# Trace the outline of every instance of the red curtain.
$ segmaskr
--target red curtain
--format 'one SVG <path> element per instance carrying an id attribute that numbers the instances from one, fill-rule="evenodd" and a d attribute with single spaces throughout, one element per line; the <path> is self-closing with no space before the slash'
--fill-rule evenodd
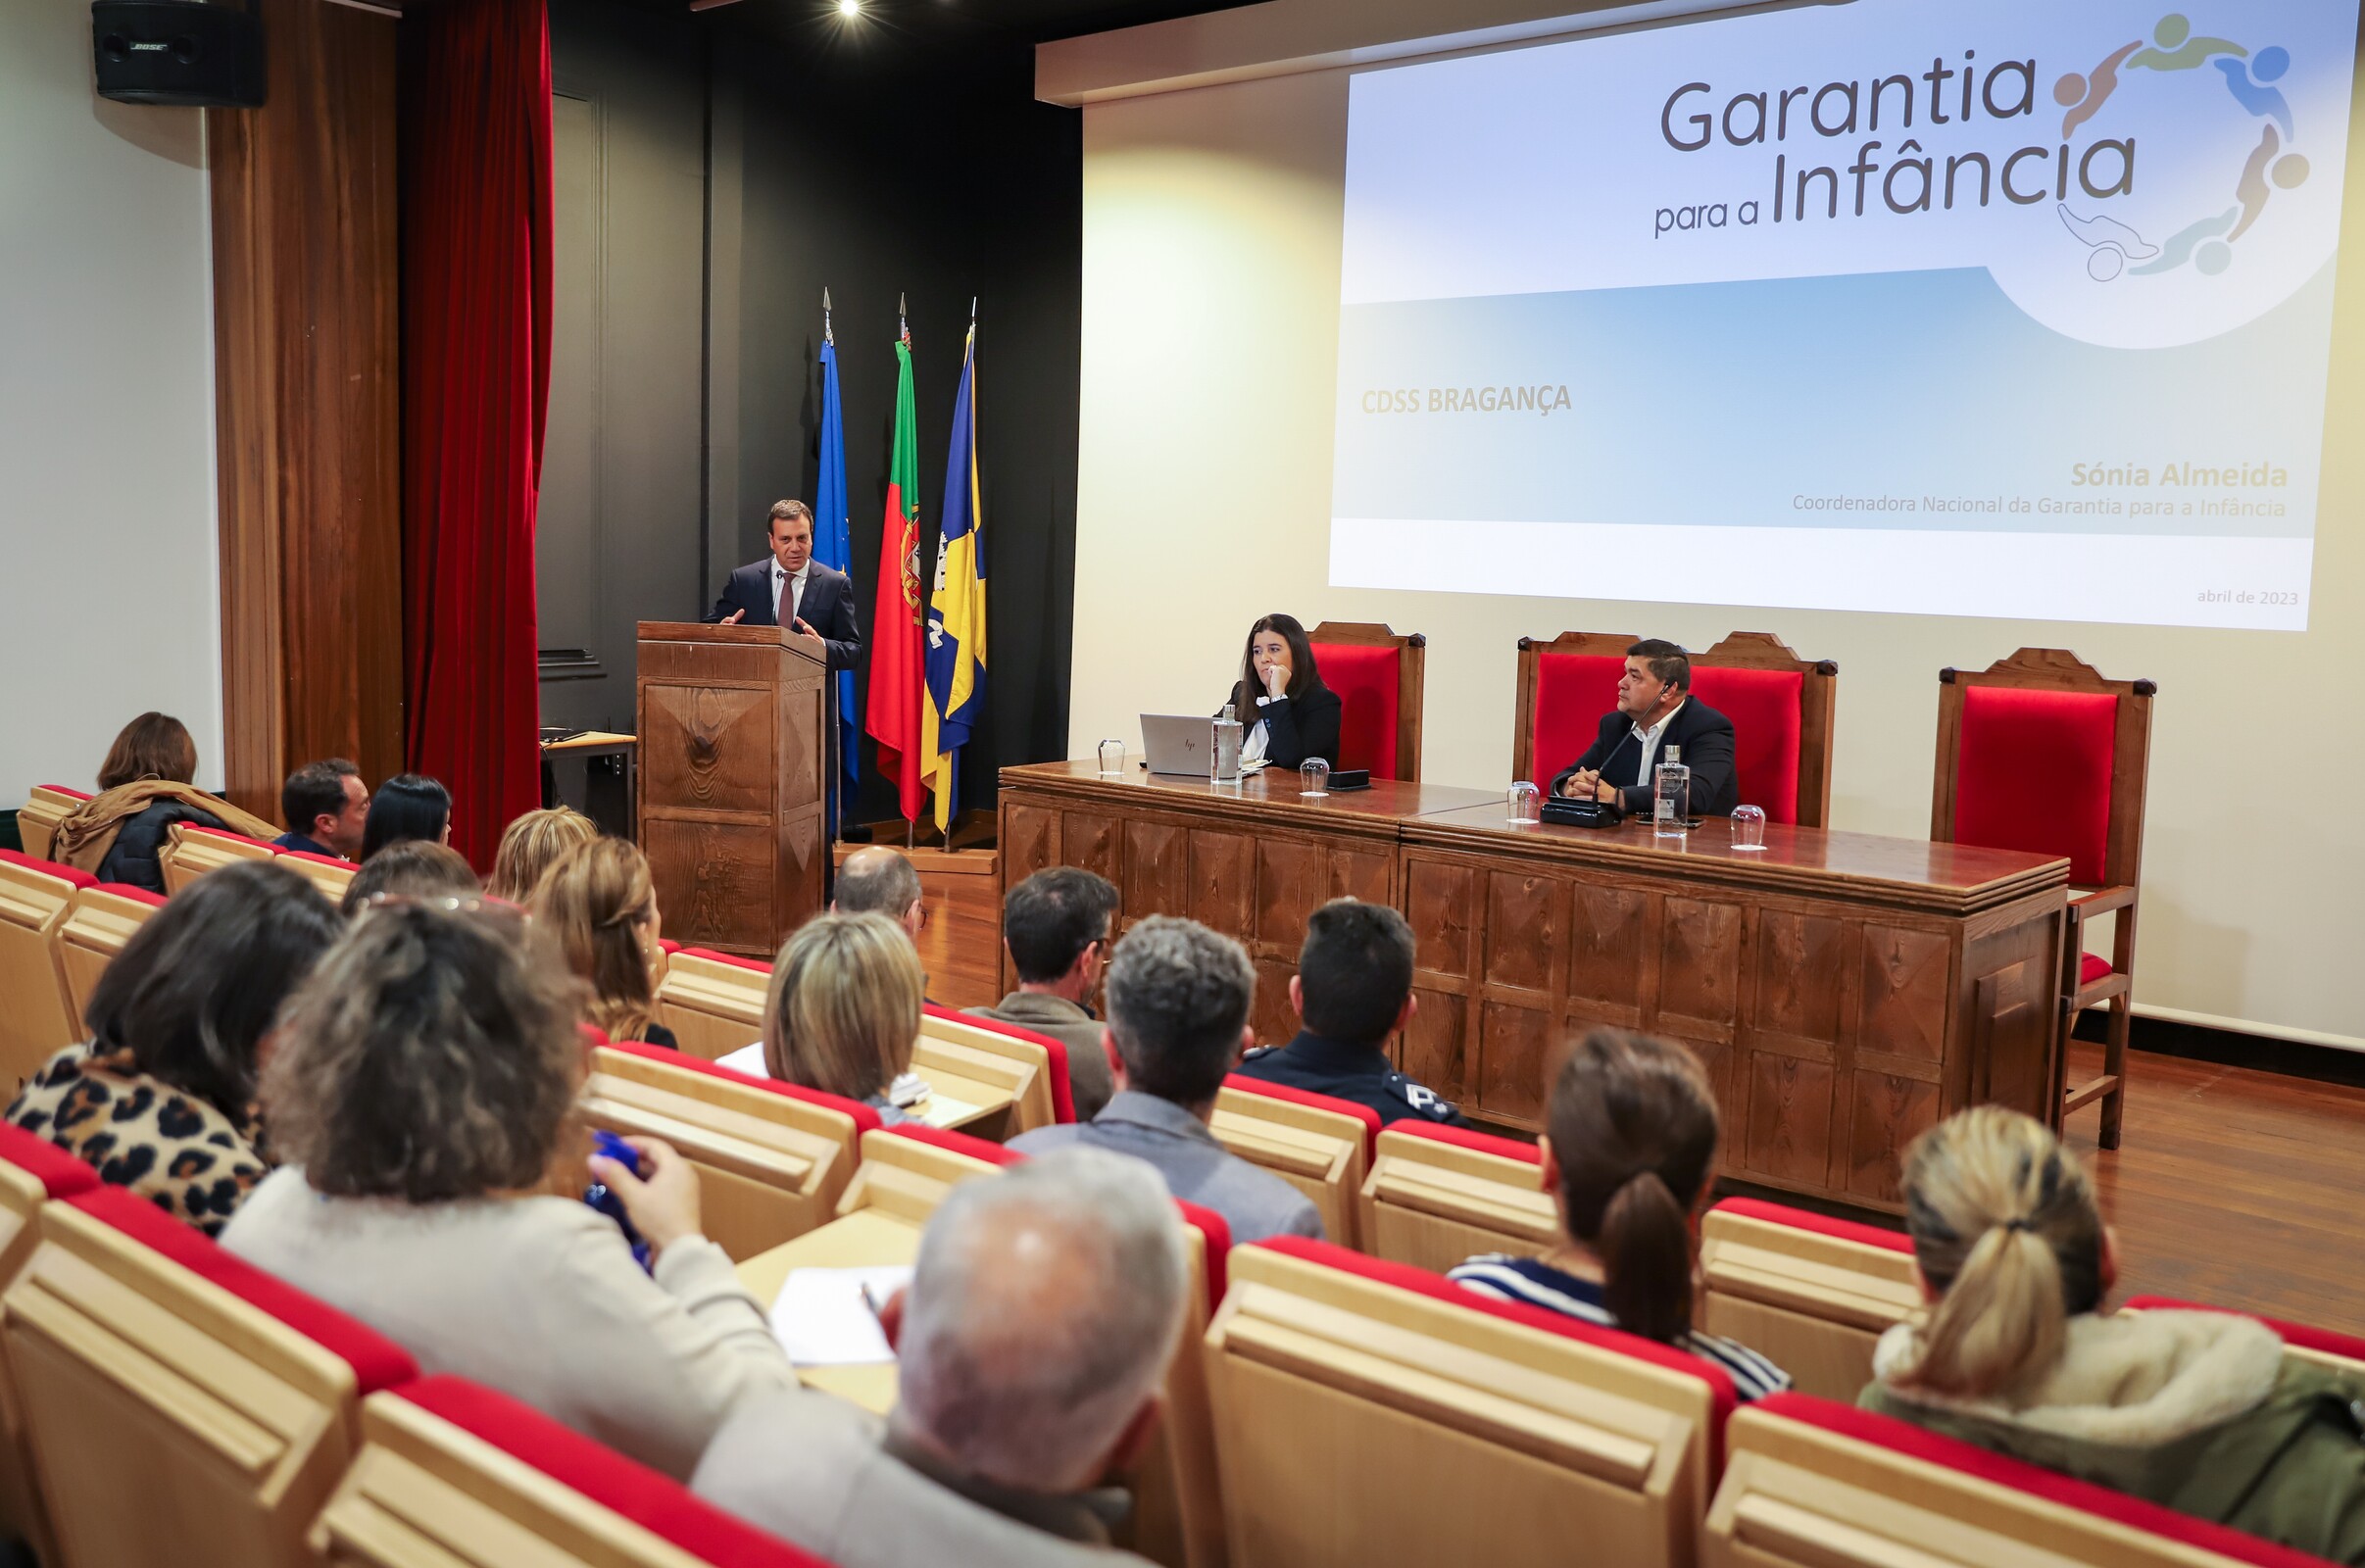
<path id="1" fill-rule="evenodd" d="M 548 388 L 552 301 L 552 145 L 550 54 L 545 0 L 442 0 L 410 8 L 403 20 L 400 85 L 406 753 L 411 769 L 442 779 L 454 797 L 452 843 L 479 868 L 489 866 L 505 824 L 540 804 L 534 527 Z"/>

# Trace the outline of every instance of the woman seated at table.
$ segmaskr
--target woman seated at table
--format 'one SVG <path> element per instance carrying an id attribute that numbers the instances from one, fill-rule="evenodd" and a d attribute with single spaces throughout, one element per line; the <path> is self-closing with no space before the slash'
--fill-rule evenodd
<path id="1" fill-rule="evenodd" d="M 764 1309 L 741 1288 L 728 1255 L 701 1234 L 698 1173 L 670 1146 L 630 1138 L 642 1172 L 591 1157 L 571 1114 L 589 1066 L 577 1025 L 584 994 L 544 935 L 508 906 L 389 903 L 365 910 L 289 1004 L 282 1043 L 264 1069 L 263 1111 L 273 1153 L 287 1162 L 251 1194 L 222 1240 L 229 1250 L 395 1339 L 431 1374 L 453 1373 L 492 1387 L 669 1476 L 687 1478 L 729 1407 L 753 1388 L 796 1386 Z M 611 1188 L 655 1258 L 644 1273 L 618 1225 L 575 1197 L 593 1177 Z"/>
<path id="2" fill-rule="evenodd" d="M 1452 1269 L 1449 1278 L 1478 1294 L 1554 1311 L 1587 1323 L 1623 1330 L 1691 1353 L 1730 1375 L 1739 1398 L 1749 1401 L 1789 1388 L 1790 1377 L 1752 1349 L 1693 1328 L 1696 1264 L 1692 1217 L 1708 1191 L 1719 1131 L 1713 1094 L 1696 1057 L 1682 1045 L 1615 1028 L 1594 1028 L 1580 1040 L 1552 1082 L 1542 1148 L 1544 1184 L 1553 1197 L 1564 1241 L 1536 1258 L 1487 1253 Z"/>
<path id="3" fill-rule="evenodd" d="M 910 1068 L 922 1018 L 924 975 L 910 938 L 893 920 L 880 913 L 825 914 L 809 921 L 790 938 L 775 960 L 765 1004 L 762 1042 L 719 1058 L 722 1066 L 868 1103 L 889 1126 L 907 1118 L 890 1098 L 891 1086 Z"/>
<path id="4" fill-rule="evenodd" d="M 677 1048 L 673 1033 L 658 1023 L 655 979 L 659 964 L 661 920 L 650 866 L 641 849 L 626 840 L 597 837 L 565 852 L 550 865 L 531 894 L 530 911 L 552 930 L 571 970 L 593 990 L 584 1020 L 616 1040 Z"/>
<path id="5" fill-rule="evenodd" d="M 1316 757 L 1337 765 L 1342 714 L 1342 701 L 1322 683 L 1306 630 L 1293 615 L 1274 612 L 1258 618 L 1251 629 L 1244 655 L 1242 674 L 1228 701 L 1236 717 L 1244 726 L 1242 764 L 1261 763 L 1292 769 Z"/>

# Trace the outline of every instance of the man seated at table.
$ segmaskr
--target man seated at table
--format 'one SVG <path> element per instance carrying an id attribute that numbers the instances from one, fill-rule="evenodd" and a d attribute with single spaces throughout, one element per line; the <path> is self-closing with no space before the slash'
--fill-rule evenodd
<path id="1" fill-rule="evenodd" d="M 1225 1220 L 1237 1245 L 1283 1235 L 1322 1238 L 1321 1220 L 1311 1201 L 1285 1181 L 1225 1151 L 1208 1127 L 1223 1080 L 1255 1038 L 1249 1020 L 1256 977 L 1242 946 L 1187 919 L 1154 915 L 1137 923 L 1116 946 L 1106 976 L 1107 1029 L 1118 1059 L 1114 1095 L 1092 1122 L 1042 1127 L 1010 1141 L 1011 1150 L 1032 1154 L 1077 1144 L 1136 1156 L 1157 1168 L 1174 1197 L 1211 1208 Z"/>
<path id="2" fill-rule="evenodd" d="M 1238 1070 L 1242 1076 L 1348 1101 L 1378 1112 L 1383 1126 L 1404 1119 L 1468 1126 L 1454 1105 L 1396 1069 L 1386 1051 L 1388 1036 L 1407 1026 L 1418 1007 L 1411 991 L 1415 942 L 1407 922 L 1395 908 L 1343 897 L 1321 906 L 1311 914 L 1289 995 L 1304 1027 L 1286 1046 L 1250 1051 Z"/>
<path id="3" fill-rule="evenodd" d="M 1011 889 L 1006 900 L 1003 922 L 1004 942 L 1020 985 L 994 1006 L 965 1009 L 972 1013 L 1060 1039 L 1067 1046 L 1068 1073 L 1076 1119 L 1089 1122 L 1107 1103 L 1113 1092 L 1102 1023 L 1088 1007 L 1107 958 L 1119 894 L 1109 881 L 1082 868 L 1059 866 L 1036 872 Z"/>
<path id="4" fill-rule="evenodd" d="M 1552 779 L 1552 791 L 1556 796 L 1614 804 L 1630 814 L 1650 815 L 1653 808 L 1653 774 L 1663 747 L 1681 748 L 1680 760 L 1690 770 L 1689 811 L 1696 815 L 1729 815 L 1739 803 L 1734 729 L 1729 717 L 1691 697 L 1691 666 L 1681 646 L 1661 639 L 1644 639 L 1628 648 L 1615 710 L 1601 719 L 1596 739 L 1579 760 Z"/>
<path id="5" fill-rule="evenodd" d="M 955 1188 L 925 1225 L 912 1282 L 880 1310 L 880 1325 L 899 1357 L 899 1403 L 885 1422 L 825 1393 L 780 1390 L 744 1398 L 714 1438 L 692 1481 L 700 1495 L 844 1568 L 941 1563 L 976 1568 L 1041 1564 L 1141 1564 L 1143 1559 L 1106 1549 L 1125 1500 L 1110 1481 L 1129 1469 L 1158 1425 L 1160 1386 L 1182 1318 L 1187 1270 L 1175 1209 L 1155 1174 L 1137 1162 L 1091 1150 L 1064 1150 Z"/>
<path id="6" fill-rule="evenodd" d="M 355 763 L 339 757 L 305 764 L 292 772 L 283 784 L 281 805 L 288 831 L 271 841 L 275 848 L 354 860 L 359 858 L 370 797 Z"/>

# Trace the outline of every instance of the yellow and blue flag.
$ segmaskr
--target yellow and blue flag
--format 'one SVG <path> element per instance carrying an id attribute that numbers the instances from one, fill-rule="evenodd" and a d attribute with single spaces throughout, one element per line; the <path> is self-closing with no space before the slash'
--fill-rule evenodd
<path id="1" fill-rule="evenodd" d="M 975 323 L 972 318 L 960 378 L 946 476 L 939 546 L 926 633 L 926 684 L 920 752 L 934 794 L 934 818 L 940 830 L 948 830 L 958 795 L 958 751 L 969 741 L 985 701 L 987 654 L 986 558 L 982 538 L 982 514 L 975 435 L 974 375 Z"/>

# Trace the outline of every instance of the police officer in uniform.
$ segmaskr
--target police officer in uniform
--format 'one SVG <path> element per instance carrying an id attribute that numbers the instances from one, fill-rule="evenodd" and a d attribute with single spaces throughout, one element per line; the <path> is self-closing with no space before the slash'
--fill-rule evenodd
<path id="1" fill-rule="evenodd" d="M 1404 916 L 1387 906 L 1340 898 L 1312 913 L 1289 995 L 1304 1027 L 1287 1045 L 1250 1051 L 1236 1071 L 1247 1077 L 1344 1100 L 1377 1110 L 1383 1124 L 1413 1118 L 1456 1127 L 1469 1125 L 1454 1105 L 1394 1068 L 1386 1051 L 1387 1036 L 1407 1024 L 1417 1007 L 1411 990 L 1415 941 Z"/>

